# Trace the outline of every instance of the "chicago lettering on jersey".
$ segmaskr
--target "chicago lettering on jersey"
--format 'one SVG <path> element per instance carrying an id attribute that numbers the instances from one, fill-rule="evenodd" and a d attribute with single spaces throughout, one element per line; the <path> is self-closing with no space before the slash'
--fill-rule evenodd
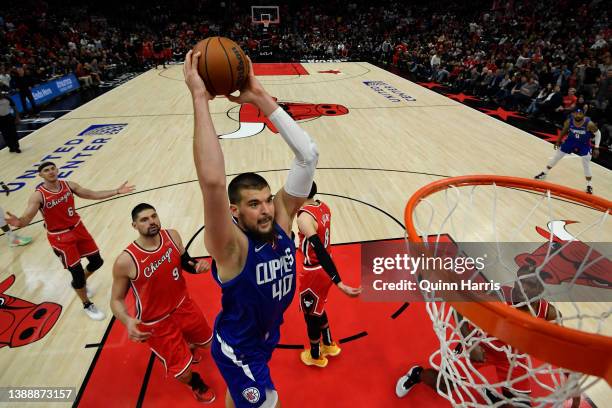
<path id="1" fill-rule="evenodd" d="M 52 200 L 47 202 L 46 205 L 47 208 L 52 208 L 59 204 L 64 203 L 62 202 L 67 202 L 72 193 L 70 192 L 72 191 L 67 191 L 66 193 L 57 199 Z"/>
<path id="2" fill-rule="evenodd" d="M 171 261 L 172 248 L 168 248 L 167 250 L 161 258 L 157 260 L 150 263 L 144 270 L 144 274 L 147 278 L 151 276 L 160 266 L 162 264 L 167 261 L 169 264 Z"/>

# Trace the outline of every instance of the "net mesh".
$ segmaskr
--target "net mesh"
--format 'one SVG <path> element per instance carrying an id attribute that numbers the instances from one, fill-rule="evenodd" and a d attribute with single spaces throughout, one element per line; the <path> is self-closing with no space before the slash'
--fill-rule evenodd
<path id="1" fill-rule="evenodd" d="M 609 336 L 611 303 L 578 301 L 576 297 L 585 289 L 585 282 L 599 287 L 591 290 L 611 291 L 609 259 L 604 255 L 606 248 L 597 249 L 594 241 L 611 241 L 612 227 L 608 211 L 601 211 L 564 200 L 555 199 L 550 191 L 539 193 L 502 187 L 493 183 L 485 186 L 452 186 L 421 199 L 412 213 L 412 224 L 435 257 L 443 233 L 450 232 L 460 250 L 463 242 L 490 242 L 493 248 L 484 268 L 470 273 L 486 275 L 488 266 L 495 265 L 506 273 L 495 277 L 506 290 L 490 291 L 496 299 L 533 316 L 547 319 L 558 325 Z M 435 290 L 421 291 L 440 345 L 428 360 L 433 368 L 438 370 L 437 391 L 454 406 L 467 407 L 529 406 L 534 407 L 561 406 L 597 383 L 600 379 L 541 361 L 488 334 L 458 312 Z M 538 256 L 524 257 L 524 265 L 520 267 L 514 262 L 519 254 L 509 252 L 502 242 L 535 241 L 541 239 Z M 556 261 L 571 255 L 575 273 L 558 284 L 551 284 L 549 273 Z M 570 234 L 565 227 L 571 223 L 576 224 Z M 532 227 L 543 222 L 547 229 Z M 592 273 L 601 267 L 604 273 Z M 554 310 L 544 316 L 547 307 Z M 579 224 L 567 217 L 582 220 Z M 558 302 L 550 299 L 564 299 Z"/>

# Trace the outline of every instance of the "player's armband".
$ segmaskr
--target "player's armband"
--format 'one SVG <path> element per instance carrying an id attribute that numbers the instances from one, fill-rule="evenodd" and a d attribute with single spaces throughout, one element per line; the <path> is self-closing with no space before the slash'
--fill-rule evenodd
<path id="1" fill-rule="evenodd" d="M 307 239 L 308 242 L 313 248 L 321 265 L 330 278 L 335 284 L 339 284 L 341 281 L 341 279 L 334 263 L 326 249 L 324 247 L 318 235 L 315 234 L 308 238 Z"/>
<path id="2" fill-rule="evenodd" d="M 195 263 L 196 265 L 197 261 L 189 255 L 189 254 L 186 249 L 185 251 L 181 256 L 181 265 L 183 269 L 187 272 L 192 274 L 196 274 Z"/>

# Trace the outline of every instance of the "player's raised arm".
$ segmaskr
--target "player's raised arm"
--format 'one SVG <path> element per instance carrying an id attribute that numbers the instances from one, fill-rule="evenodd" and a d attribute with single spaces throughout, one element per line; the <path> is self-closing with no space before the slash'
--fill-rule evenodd
<path id="1" fill-rule="evenodd" d="M 191 93 L 194 111 L 194 129 L 193 152 L 195 165 L 199 183 L 202 192 L 204 204 L 204 220 L 206 227 L 204 240 L 207 250 L 217 261 L 222 263 L 236 253 L 238 242 L 237 229 L 233 224 L 229 208 L 229 201 L 226 189 L 226 179 L 224 157 L 209 111 L 209 101 L 214 98 L 206 89 L 204 83 L 197 70 L 200 53 L 189 51 L 186 56 L 184 66 L 184 73 L 185 81 Z"/>
<path id="2" fill-rule="evenodd" d="M 295 155 L 284 187 L 280 189 L 274 198 L 275 210 L 275 221 L 290 235 L 293 219 L 301 206 L 306 200 L 310 191 L 319 154 L 315 143 L 312 139 L 275 101 L 255 77 L 252 68 L 245 86 L 238 97 L 227 95 L 228 99 L 237 103 L 251 103 L 255 105 L 266 115 L 279 131 L 282 137 L 291 149 Z"/>

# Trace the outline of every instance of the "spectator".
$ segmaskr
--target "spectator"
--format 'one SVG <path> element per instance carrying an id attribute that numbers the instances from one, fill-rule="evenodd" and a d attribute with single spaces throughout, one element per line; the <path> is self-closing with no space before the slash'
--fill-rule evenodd
<path id="1" fill-rule="evenodd" d="M 541 106 L 544 102 L 548 100 L 548 96 L 552 93 L 553 89 L 552 84 L 548 83 L 546 87 L 541 89 L 539 93 L 535 99 L 533 99 L 531 103 L 525 112 L 531 117 L 535 117 L 539 111 Z"/>
<path id="2" fill-rule="evenodd" d="M 562 106 L 563 102 L 563 98 L 561 92 L 561 86 L 557 84 L 553 86 L 553 90 L 539 106 L 539 110 L 544 114 L 548 120 L 553 120 L 558 108 Z"/>
<path id="3" fill-rule="evenodd" d="M 22 105 L 22 109 L 25 115 L 29 110 L 27 106 L 26 99 L 30 101 L 30 109 L 34 115 L 38 115 L 38 109 L 31 91 L 31 87 L 33 86 L 34 82 L 32 75 L 27 67 L 21 66 L 16 69 L 14 78 L 15 86 L 19 93 Z"/>
<path id="4" fill-rule="evenodd" d="M 431 70 L 432 74 L 430 78 L 430 80 L 432 80 L 437 77 L 437 74 L 439 70 L 441 64 L 441 60 L 437 53 L 434 53 L 431 58 L 430 61 Z"/>
<path id="5" fill-rule="evenodd" d="M 11 78 L 10 74 L 6 71 L 6 67 L 3 63 L 1 66 L 0 64 L 0 86 L 5 86 L 7 89 L 10 88 Z"/>
<path id="6" fill-rule="evenodd" d="M 0 130 L 7 146 L 9 147 L 9 152 L 21 153 L 20 147 L 18 142 L 16 125 L 19 121 L 19 114 L 14 103 L 10 97 L 8 87 L 0 84 Z"/>
<path id="7" fill-rule="evenodd" d="M 537 91 L 539 87 L 537 82 L 531 75 L 520 87 L 519 92 L 514 94 L 511 103 L 511 108 L 514 109 L 518 106 L 520 108 L 530 103 L 533 97 Z"/>
<path id="8" fill-rule="evenodd" d="M 588 61 L 588 65 L 585 69 L 582 91 L 583 91 L 587 100 L 593 99 L 595 95 L 595 90 L 597 86 L 597 83 L 601 75 L 601 71 L 597 66 L 597 62 L 594 58 Z"/>
<path id="9" fill-rule="evenodd" d="M 575 110 L 577 101 L 577 97 L 575 95 L 576 90 L 574 88 L 570 88 L 567 95 L 563 97 L 563 101 L 562 105 L 557 108 L 556 111 L 563 113 L 564 117 L 565 117 Z"/>
<path id="10" fill-rule="evenodd" d="M 76 65 L 75 74 L 79 80 L 83 85 L 84 88 L 88 88 L 92 86 L 93 85 L 93 81 L 92 77 L 87 69 L 84 64 L 77 60 Z"/>

